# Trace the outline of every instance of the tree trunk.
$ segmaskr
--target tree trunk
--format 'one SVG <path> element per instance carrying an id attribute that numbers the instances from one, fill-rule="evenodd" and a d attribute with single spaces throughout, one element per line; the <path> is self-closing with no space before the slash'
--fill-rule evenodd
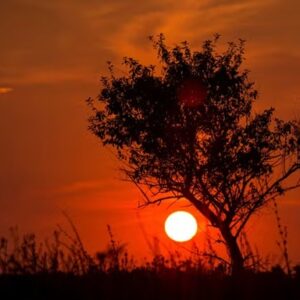
<path id="1" fill-rule="evenodd" d="M 222 236 L 224 239 L 230 256 L 231 262 L 231 272 L 233 276 L 238 275 L 242 273 L 244 269 L 244 260 L 236 238 L 233 236 L 230 230 L 227 226 L 222 226 L 220 229 Z"/>
<path id="2" fill-rule="evenodd" d="M 230 256 L 231 262 L 231 271 L 234 276 L 242 273 L 244 269 L 244 260 L 238 244 L 236 239 L 230 230 L 229 226 L 225 224 L 205 205 L 197 200 L 192 193 L 185 189 L 184 194 L 187 199 L 199 210 L 201 214 L 205 216 L 213 225 L 219 229 L 227 247 Z"/>

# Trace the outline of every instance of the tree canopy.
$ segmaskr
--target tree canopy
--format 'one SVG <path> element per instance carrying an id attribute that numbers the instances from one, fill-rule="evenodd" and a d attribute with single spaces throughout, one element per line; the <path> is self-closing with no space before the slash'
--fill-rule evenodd
<path id="1" fill-rule="evenodd" d="M 214 39 L 205 41 L 200 49 L 193 52 L 187 41 L 171 47 L 166 45 L 165 38 L 162 34 L 156 38 L 150 38 L 158 56 L 159 69 L 152 65 L 143 65 L 136 59 L 125 57 L 123 62 L 127 69 L 126 75 L 116 75 L 112 64 L 109 68 L 110 75 L 102 78 L 102 87 L 98 100 L 88 99 L 93 111 L 90 120 L 90 128 L 102 141 L 104 145 L 109 145 L 115 148 L 119 159 L 124 162 L 122 170 L 137 186 L 145 197 L 145 204 L 158 203 L 167 199 L 188 199 L 214 227 L 218 228 L 227 246 L 235 270 L 242 269 L 244 261 L 237 239 L 252 214 L 284 192 L 300 186 L 300 181 L 286 180 L 300 168 L 299 159 L 299 127 L 297 121 L 283 121 L 273 117 L 274 109 L 270 108 L 258 113 L 253 112 L 253 106 L 258 94 L 253 83 L 248 78 L 249 72 L 241 68 L 244 58 L 244 41 L 230 42 L 224 52 L 218 53 L 217 48 L 218 36 Z"/>

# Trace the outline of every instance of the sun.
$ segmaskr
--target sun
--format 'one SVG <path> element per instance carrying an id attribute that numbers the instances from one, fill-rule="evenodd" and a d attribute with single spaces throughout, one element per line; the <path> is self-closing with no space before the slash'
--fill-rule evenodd
<path id="1" fill-rule="evenodd" d="M 197 222 L 194 216 L 191 214 L 185 211 L 177 211 L 175 212 L 174 212 L 168 216 L 165 222 L 165 231 L 168 237 L 173 240 L 179 242 L 184 242 L 190 240 L 196 235 L 198 226 L 197 227 Z"/>

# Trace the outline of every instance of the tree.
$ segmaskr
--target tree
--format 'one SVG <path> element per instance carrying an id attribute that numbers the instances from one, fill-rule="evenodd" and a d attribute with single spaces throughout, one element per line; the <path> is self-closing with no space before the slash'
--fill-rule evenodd
<path id="1" fill-rule="evenodd" d="M 188 43 L 184 42 L 171 48 L 165 44 L 164 34 L 155 38 L 150 38 L 157 53 L 160 66 L 159 75 L 154 65 L 146 66 L 131 58 L 124 57 L 124 63 L 127 68 L 126 75 L 116 76 L 112 64 L 109 64 L 110 76 L 101 78 L 103 86 L 99 97 L 100 105 L 93 98 L 88 101 L 92 109 L 92 115 L 89 120 L 91 131 L 102 140 L 104 145 L 109 145 L 116 149 L 117 156 L 124 164 L 122 170 L 141 191 L 145 197 L 145 205 L 161 202 L 170 199 L 187 199 L 212 225 L 218 229 L 227 247 L 231 259 L 232 273 L 239 273 L 244 267 L 244 259 L 239 245 L 238 238 L 249 219 L 253 214 L 286 191 L 300 187 L 300 182 L 294 175 L 300 168 L 299 154 L 300 148 L 299 127 L 296 121 L 283 121 L 273 117 L 274 108 L 267 109 L 260 113 L 254 113 L 252 107 L 257 98 L 257 93 L 252 82 L 248 78 L 248 71 L 240 69 L 244 58 L 244 41 L 230 42 L 224 53 L 218 54 L 216 47 L 219 36 L 204 42 L 200 51 L 192 51 Z"/>

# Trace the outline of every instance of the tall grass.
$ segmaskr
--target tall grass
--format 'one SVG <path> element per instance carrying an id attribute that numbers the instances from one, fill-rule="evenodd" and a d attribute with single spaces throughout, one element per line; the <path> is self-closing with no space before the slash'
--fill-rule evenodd
<path id="1" fill-rule="evenodd" d="M 17 228 L 10 228 L 10 238 L 0 237 L 0 275 L 7 274 L 15 274 L 64 273 L 79 275 L 94 273 L 106 273 L 118 271 L 126 272 L 130 272 L 136 269 L 140 269 L 158 272 L 164 272 L 168 270 L 176 270 L 184 272 L 191 271 L 203 274 L 216 273 L 225 275 L 229 275 L 230 263 L 217 255 L 217 253 L 214 249 L 210 237 L 207 241 L 207 246 L 205 250 L 201 250 L 195 243 L 191 249 L 185 249 L 188 254 L 183 256 L 179 251 L 170 252 L 164 256 L 158 253 L 154 255 L 151 259 L 141 264 L 134 257 L 129 254 L 125 244 L 116 240 L 110 226 L 107 227 L 109 242 L 106 250 L 99 251 L 92 255 L 86 249 L 75 226 L 70 218 L 66 216 L 72 230 L 67 231 L 59 225 L 50 238 L 46 238 L 43 242 L 39 242 L 34 234 L 27 234 L 20 236 Z M 245 234 L 243 234 L 241 240 L 241 244 L 245 257 L 245 264 L 248 271 L 253 273 L 262 272 L 271 272 L 274 268 L 278 271 L 279 269 L 291 276 L 299 273 L 300 266 L 296 266 L 293 273 L 289 263 L 287 266 L 288 257 L 286 243 L 283 243 L 283 255 L 286 259 L 283 265 L 272 263 L 267 259 L 263 259 L 258 253 L 253 251 Z"/>
<path id="2" fill-rule="evenodd" d="M 242 243 L 247 262 L 248 270 L 241 278 L 230 278 L 229 273 L 229 264 L 218 257 L 209 239 L 207 250 L 200 250 L 196 245 L 190 250 L 189 255 L 183 257 L 181 253 L 176 251 L 165 256 L 157 254 L 143 263 L 137 263 L 136 259 L 129 254 L 124 243 L 117 241 L 109 225 L 107 229 L 109 240 L 107 249 L 91 254 L 86 250 L 78 232 L 72 221 L 68 218 L 71 230 L 67 231 L 60 226 L 54 231 L 52 236 L 40 243 L 34 234 L 27 234 L 20 236 L 16 228 L 10 229 L 10 238 L 0 238 L 0 293 L 1 299 L 119 299 L 183 299 L 214 299 L 250 299 L 300 299 L 300 266 L 296 266 L 289 276 L 285 273 L 285 268 L 278 265 L 274 266 L 263 261 L 258 255 L 254 254 L 245 235 Z"/>
<path id="3" fill-rule="evenodd" d="M 130 272 L 136 269 L 140 269 L 159 272 L 169 269 L 175 269 L 183 271 L 194 270 L 208 271 L 208 265 L 215 269 L 216 262 L 211 258 L 205 260 L 205 253 L 202 258 L 199 250 L 195 245 L 189 257 L 182 258 L 182 255 L 178 252 L 171 253 L 167 256 L 163 256 L 159 254 L 155 255 L 152 259 L 141 264 L 134 257 L 129 255 L 125 244 L 116 241 L 113 234 L 110 226 L 108 226 L 109 245 L 106 250 L 99 251 L 92 255 L 86 250 L 78 233 L 74 226 L 71 233 L 59 226 L 53 233 L 51 237 L 42 242 L 38 242 L 35 234 L 27 234 L 20 236 L 17 228 L 10 228 L 10 238 L 0 237 L 0 275 L 11 274 L 17 275 L 22 274 L 57 273 L 68 273 L 76 275 L 82 275 L 92 273 L 106 273 L 118 271 L 123 271 Z"/>

